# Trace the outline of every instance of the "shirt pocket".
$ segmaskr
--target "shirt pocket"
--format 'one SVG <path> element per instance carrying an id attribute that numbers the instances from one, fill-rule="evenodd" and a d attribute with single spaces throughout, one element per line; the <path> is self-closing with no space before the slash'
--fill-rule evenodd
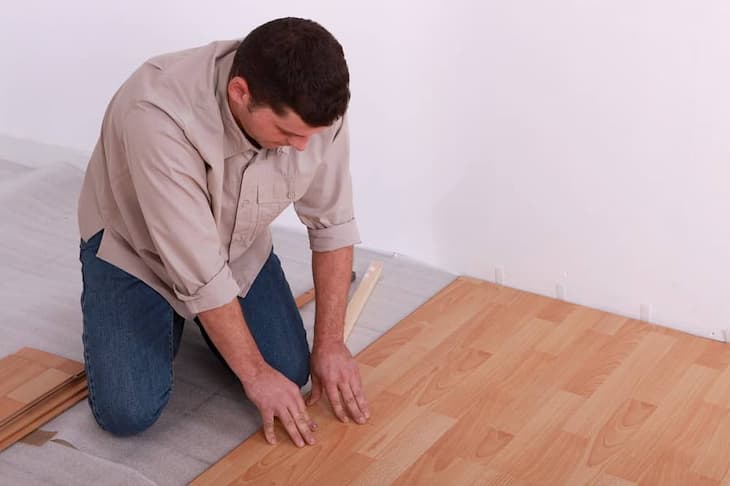
<path id="1" fill-rule="evenodd" d="M 292 178 L 286 178 L 282 177 L 265 183 L 259 183 L 257 187 L 257 210 L 256 221 L 253 234 L 258 235 L 266 228 L 291 204 L 297 199 L 296 184 Z"/>

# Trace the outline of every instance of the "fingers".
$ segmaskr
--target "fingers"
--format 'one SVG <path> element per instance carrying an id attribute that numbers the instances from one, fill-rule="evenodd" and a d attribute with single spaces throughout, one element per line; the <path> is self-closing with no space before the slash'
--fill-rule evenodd
<path id="1" fill-rule="evenodd" d="M 297 447 L 303 447 L 305 444 L 300 432 L 297 426 L 296 421 L 288 411 L 284 413 L 283 412 L 281 417 L 279 417 L 282 424 L 293 441 Z"/>
<path id="2" fill-rule="evenodd" d="M 324 380 L 324 384 L 318 380 L 313 380 L 313 395 L 317 389 L 317 400 L 323 387 L 332 407 L 334 415 L 342 422 L 349 422 L 349 416 L 358 423 L 363 425 L 370 417 L 370 412 L 368 404 L 363 392 L 360 376 L 356 369 L 350 376 L 343 376 L 333 379 Z M 310 396 L 310 403 L 312 399 Z"/>
<path id="3" fill-rule="evenodd" d="M 349 422 L 348 416 L 345 412 L 342 402 L 340 398 L 340 393 L 336 384 L 332 384 L 328 386 L 327 385 L 326 390 L 327 396 L 333 409 L 335 416 L 342 422 Z"/>
<path id="4" fill-rule="evenodd" d="M 307 406 L 310 406 L 318 402 L 321 397 L 322 390 L 321 383 L 316 377 L 317 376 L 312 375 L 312 389 L 309 396 L 307 400 Z"/>
<path id="5" fill-rule="evenodd" d="M 263 417 L 263 429 L 264 435 L 266 440 L 269 444 L 274 445 L 278 442 L 274 430 L 274 418 L 273 414 L 268 414 Z"/>
<path id="6" fill-rule="evenodd" d="M 344 401 L 344 404 L 347 410 L 356 422 L 360 423 L 364 423 L 365 420 L 363 416 L 360 411 L 349 384 L 344 384 L 339 387 L 339 390 Z"/>
<path id="7" fill-rule="evenodd" d="M 301 395 L 296 395 L 293 399 L 289 406 L 278 413 L 274 415 L 270 415 L 268 420 L 264 420 L 264 436 L 269 444 L 276 444 L 276 436 L 274 433 L 274 416 L 279 419 L 284 428 L 294 444 L 298 447 L 303 447 L 307 444 L 311 445 L 317 443 L 312 432 L 319 427 L 311 418 L 308 413 L 303 401 Z"/>
<path id="8" fill-rule="evenodd" d="M 315 439 L 313 433 L 312 434 L 313 424 L 316 429 L 316 424 L 312 421 L 304 408 L 298 411 L 290 410 L 290 414 L 293 419 L 299 433 L 306 443 L 310 445 L 315 444 Z M 300 444 L 295 441 L 295 443 Z"/>
<path id="9" fill-rule="evenodd" d="M 366 421 L 369 420 L 371 415 L 368 403 L 364 395 L 361 384 L 358 377 L 357 382 L 351 383 L 351 388 L 357 404 L 364 417 Z"/>
<path id="10" fill-rule="evenodd" d="M 294 443 L 297 447 L 302 447 L 307 444 L 311 445 L 315 443 L 315 439 L 312 431 L 316 429 L 317 425 L 310 417 L 307 411 L 302 397 L 298 390 L 291 395 L 289 403 L 286 408 L 282 408 L 281 413 L 277 414 L 279 419 Z"/>
<path id="11" fill-rule="evenodd" d="M 308 414 L 303 398 L 298 387 L 291 382 L 278 379 L 278 375 L 274 374 L 274 379 L 269 381 L 267 388 L 261 387 L 270 394 L 261 393 L 254 383 L 251 387 L 253 391 L 252 395 L 258 400 L 254 402 L 260 412 L 263 423 L 263 431 L 266 441 L 272 445 L 278 443 L 275 431 L 274 419 L 278 419 L 296 446 L 301 447 L 307 444 L 315 444 L 315 439 L 313 433 L 318 427 Z M 279 390 L 274 386 L 278 384 Z M 274 391 L 279 393 L 270 393 Z"/>
<path id="12" fill-rule="evenodd" d="M 359 394 L 359 399 L 353 391 L 351 384 L 344 384 L 339 387 L 340 392 L 344 401 L 345 406 L 350 415 L 357 423 L 362 424 L 368 420 L 364 410 L 361 409 L 361 404 L 364 404 L 366 411 L 367 409 L 367 405 L 361 392 Z"/>

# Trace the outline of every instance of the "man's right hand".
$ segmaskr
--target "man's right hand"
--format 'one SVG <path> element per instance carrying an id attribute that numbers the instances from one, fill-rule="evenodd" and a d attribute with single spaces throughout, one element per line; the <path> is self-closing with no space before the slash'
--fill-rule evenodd
<path id="1" fill-rule="evenodd" d="M 201 312 L 199 316 L 204 328 L 220 353 L 240 380 L 247 396 L 257 407 L 263 419 L 263 428 L 266 440 L 273 445 L 277 442 L 274 430 L 274 419 L 278 418 L 284 426 L 295 444 L 300 447 L 315 442 L 312 432 L 317 426 L 309 417 L 299 387 L 265 362 L 246 324 L 238 299 L 234 298 L 231 302 L 220 307 Z"/>
<path id="2" fill-rule="evenodd" d="M 245 393 L 258 409 L 263 419 L 263 430 L 266 440 L 271 444 L 276 444 L 277 440 L 274 430 L 274 419 L 278 418 L 287 431 L 293 441 L 298 447 L 302 447 L 306 444 L 315 444 L 313 432 L 318 427 L 309 416 L 301 393 L 297 385 L 269 365 L 264 365 L 259 372 L 242 382 Z"/>

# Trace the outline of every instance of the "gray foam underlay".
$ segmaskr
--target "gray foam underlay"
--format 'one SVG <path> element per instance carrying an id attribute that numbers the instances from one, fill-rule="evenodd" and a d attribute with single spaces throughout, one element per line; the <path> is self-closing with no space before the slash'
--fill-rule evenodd
<path id="1" fill-rule="evenodd" d="M 0 159 L 0 184 L 3 184 L 4 182 L 12 179 L 23 173 L 31 172 L 34 168 L 29 167 L 2 159 Z"/>

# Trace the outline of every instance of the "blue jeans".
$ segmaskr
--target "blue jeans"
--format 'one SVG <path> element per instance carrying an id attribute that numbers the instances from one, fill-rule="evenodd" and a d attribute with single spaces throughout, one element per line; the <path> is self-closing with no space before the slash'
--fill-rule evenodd
<path id="1" fill-rule="evenodd" d="M 89 389 L 89 403 L 95 419 L 102 428 L 116 435 L 124 436 L 138 433 L 148 428 L 157 420 L 170 397 L 173 383 L 173 361 L 178 349 L 185 321 L 159 293 L 137 278 L 96 257 L 103 231 L 79 245 L 83 284 L 82 299 L 84 357 Z M 238 298 L 248 326 L 266 362 L 300 386 L 305 386 L 309 376 L 309 349 L 301 317 L 277 256 L 272 252 L 245 298 Z M 196 318 L 196 322 L 212 351 L 225 363 L 213 344 Z"/>

